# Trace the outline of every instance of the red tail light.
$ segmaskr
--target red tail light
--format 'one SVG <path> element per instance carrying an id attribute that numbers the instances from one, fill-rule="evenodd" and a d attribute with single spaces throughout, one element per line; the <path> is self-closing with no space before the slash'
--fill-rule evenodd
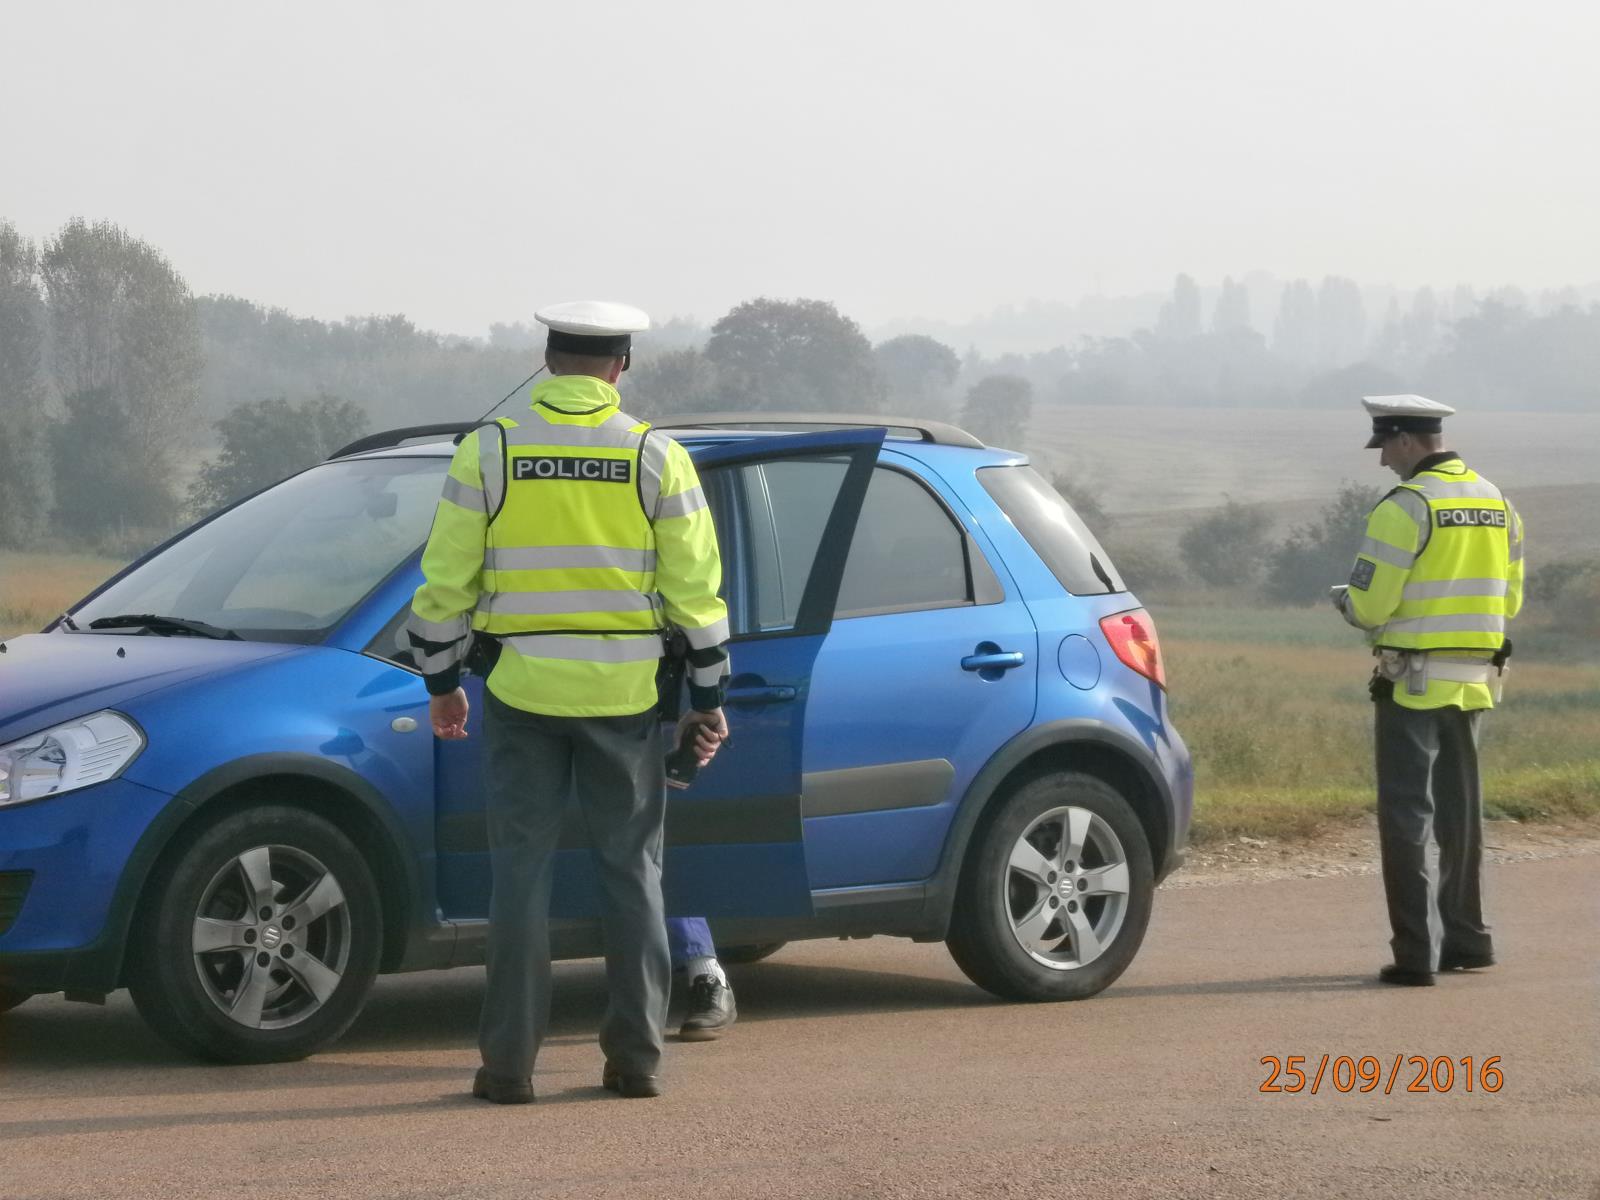
<path id="1" fill-rule="evenodd" d="M 1100 626 L 1111 648 L 1121 662 L 1164 689 L 1166 681 L 1158 637 L 1153 623 L 1148 613 L 1141 608 L 1101 618 Z"/>

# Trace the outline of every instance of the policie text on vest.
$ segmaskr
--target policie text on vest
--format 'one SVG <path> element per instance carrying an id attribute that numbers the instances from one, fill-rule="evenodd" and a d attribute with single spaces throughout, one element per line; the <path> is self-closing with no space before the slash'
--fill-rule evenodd
<path id="1" fill-rule="evenodd" d="M 517 480 L 575 480 L 626 484 L 631 482 L 631 461 L 624 459 L 588 457 L 527 456 L 512 458 L 512 479 Z"/>

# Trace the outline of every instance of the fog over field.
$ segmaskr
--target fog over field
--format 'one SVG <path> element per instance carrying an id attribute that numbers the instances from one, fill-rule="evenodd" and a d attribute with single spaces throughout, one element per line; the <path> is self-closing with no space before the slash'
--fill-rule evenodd
<path id="1" fill-rule="evenodd" d="M 905 413 L 960 423 L 990 444 L 1026 449 L 1084 511 L 1109 515 L 1108 545 L 1181 583 L 1176 549 L 1187 527 L 1230 501 L 1261 509 L 1272 539 L 1320 519 L 1345 486 L 1380 490 L 1390 479 L 1362 447 L 1360 395 L 1417 392 L 1459 407 L 1449 440 L 1521 503 L 1540 555 L 1600 577 L 1600 536 L 1575 514 L 1594 509 L 1600 477 L 1600 174 L 1587 147 L 1600 138 L 1599 12 L 1590 5 L 1521 10 L 1360 0 L 1324 11 L 1252 0 L 1218 9 L 1182 5 L 848 3 L 559 6 L 491 2 L 464 9 L 371 0 L 261 14 L 184 0 L 60 5 L 33 0 L 8 7 L 4 36 L 18 47 L 0 81 L 0 551 L 121 558 L 379 428 L 476 418 L 539 364 L 539 305 L 595 295 L 640 304 L 656 317 L 621 388 L 627 409 L 651 420 L 697 410 Z"/>
<path id="2" fill-rule="evenodd" d="M 1378 463 L 1378 452 L 1362 448 L 1371 428 L 1357 396 L 1342 410 L 1191 409 L 1164 407 L 1050 407 L 1035 410 L 1023 449 L 1055 471 L 1076 474 L 1100 492 L 1106 510 L 1121 513 L 1209 507 L 1228 497 L 1244 502 L 1294 503 L 1324 499 L 1342 480 L 1391 487 L 1396 478 Z M 1517 499 L 1537 491 L 1600 484 L 1600 410 L 1587 412 L 1529 413 L 1464 410 L 1447 422 L 1446 443 Z"/>

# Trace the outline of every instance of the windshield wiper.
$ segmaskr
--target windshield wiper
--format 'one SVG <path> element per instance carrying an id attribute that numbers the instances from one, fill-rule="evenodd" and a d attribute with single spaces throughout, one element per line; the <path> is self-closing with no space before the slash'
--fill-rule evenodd
<path id="1" fill-rule="evenodd" d="M 100 630 L 135 628 L 142 628 L 158 634 L 186 634 L 222 640 L 243 640 L 237 632 L 190 619 L 152 614 L 127 614 L 98 618 L 89 622 L 89 628 Z"/>

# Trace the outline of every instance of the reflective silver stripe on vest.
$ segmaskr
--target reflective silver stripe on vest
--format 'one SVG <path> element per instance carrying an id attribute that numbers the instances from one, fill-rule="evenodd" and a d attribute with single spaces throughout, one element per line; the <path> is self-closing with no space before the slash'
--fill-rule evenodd
<path id="1" fill-rule="evenodd" d="M 639 436 L 633 429 L 636 422 L 619 412 L 597 426 L 566 425 L 547 422 L 539 418 L 534 418 L 507 431 L 507 444 L 518 447 L 537 446 L 634 448 Z"/>
<path id="2" fill-rule="evenodd" d="M 480 604 L 478 611 L 498 615 L 556 615 L 582 613 L 650 611 L 655 607 L 652 597 L 634 591 L 601 589 L 580 589 L 545 592 L 499 592 L 487 597 Z"/>
<path id="3" fill-rule="evenodd" d="M 714 648 L 727 641 L 730 635 L 729 624 L 727 618 L 722 618 L 707 626 L 698 628 L 681 627 L 690 647 L 697 650 Z"/>
<path id="4" fill-rule="evenodd" d="M 1455 633 L 1476 633 L 1503 634 L 1505 622 L 1503 617 L 1490 614 L 1454 614 L 1413 618 L 1391 621 L 1384 627 L 1378 640 L 1382 642 L 1384 636 L 1397 634 L 1416 635 Z"/>
<path id="5" fill-rule="evenodd" d="M 1414 553 L 1368 536 L 1364 538 L 1358 551 L 1358 555 L 1368 557 L 1404 569 L 1409 569 L 1413 564 L 1416 557 Z"/>
<path id="6" fill-rule="evenodd" d="M 1473 499 L 1502 500 L 1499 488 L 1484 480 L 1468 482 L 1449 482 L 1430 477 L 1420 477 L 1408 483 L 1409 487 L 1420 489 L 1431 500 L 1454 499 Z"/>
<path id="7" fill-rule="evenodd" d="M 654 634 L 626 637 L 587 637 L 540 634 L 507 637 L 502 639 L 503 644 L 522 656 L 526 657 L 607 663 L 644 662 L 659 659 L 663 649 L 660 637 Z"/>
<path id="8" fill-rule="evenodd" d="M 480 478 L 483 482 L 485 511 L 492 516 L 497 513 L 503 502 L 505 490 L 505 458 L 501 443 L 506 429 L 496 422 L 478 429 Z"/>
<path id="9" fill-rule="evenodd" d="M 645 435 L 640 457 L 640 496 L 643 509 L 647 517 L 653 521 L 657 518 L 663 474 L 668 451 L 669 440 L 665 435 L 651 431 Z"/>
<path id="10" fill-rule="evenodd" d="M 482 490 L 463 483 L 452 476 L 447 476 L 441 492 L 442 499 L 475 511 L 483 511 L 484 495 Z"/>
<path id="11" fill-rule="evenodd" d="M 1511 542 L 1508 554 L 1508 562 L 1517 562 L 1522 560 L 1524 555 L 1523 539 L 1517 538 Z"/>
<path id="12" fill-rule="evenodd" d="M 1430 656 L 1427 668 L 1428 681 L 1440 681 L 1470 684 L 1488 684 L 1496 671 L 1490 664 L 1444 659 L 1437 656 Z"/>
<path id="13" fill-rule="evenodd" d="M 641 573 L 653 571 L 656 565 L 656 551 L 603 546 L 579 546 L 522 547 L 518 548 L 491 548 L 485 554 L 484 569 L 499 571 L 587 568 L 612 568 Z"/>
<path id="14" fill-rule="evenodd" d="M 1479 578 L 1462 578 L 1455 580 L 1407 583 L 1403 588 L 1402 597 L 1404 601 L 1462 597 L 1504 597 L 1509 589 L 1505 579 Z"/>
<path id="15" fill-rule="evenodd" d="M 662 498 L 659 503 L 656 519 L 663 519 L 685 516 L 706 506 L 706 501 L 703 491 L 698 485 L 686 491 Z"/>
<path id="16" fill-rule="evenodd" d="M 408 617 L 405 628 L 422 640 L 435 643 L 446 643 L 465 639 L 471 631 L 471 618 L 467 613 L 443 622 L 423 620 L 413 611 Z"/>

